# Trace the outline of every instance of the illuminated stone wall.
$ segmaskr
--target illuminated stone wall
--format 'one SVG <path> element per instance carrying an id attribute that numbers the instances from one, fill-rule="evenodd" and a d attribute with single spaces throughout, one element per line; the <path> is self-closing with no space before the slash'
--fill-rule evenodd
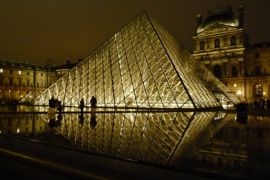
<path id="1" fill-rule="evenodd" d="M 38 95 L 63 75 L 68 69 L 60 68 L 60 69 L 56 66 L 40 66 L 32 64 L 15 62 L 13 61 L 0 60 L 0 103 L 7 102 L 13 100 L 20 100 L 28 94 L 32 98 Z"/>

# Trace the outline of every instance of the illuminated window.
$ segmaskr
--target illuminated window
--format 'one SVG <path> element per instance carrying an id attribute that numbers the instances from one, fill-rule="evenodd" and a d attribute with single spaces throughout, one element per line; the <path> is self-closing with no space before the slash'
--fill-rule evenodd
<path id="1" fill-rule="evenodd" d="M 220 48 L 220 39 L 215 39 L 214 43 L 215 47 L 216 48 Z"/>
<path id="2" fill-rule="evenodd" d="M 21 71 L 19 69 L 18 74 L 21 75 Z"/>
<path id="3" fill-rule="evenodd" d="M 235 46 L 236 44 L 236 38 L 237 37 L 233 36 L 231 38 L 231 46 Z"/>
<path id="4" fill-rule="evenodd" d="M 200 43 L 200 50 L 204 50 L 205 48 L 205 43 L 206 42 L 202 41 Z"/>
<path id="5" fill-rule="evenodd" d="M 254 97 L 262 97 L 263 93 L 263 86 L 260 84 L 255 84 L 253 88 L 253 93 Z"/>
<path id="6" fill-rule="evenodd" d="M 3 69 L 1 67 L 0 69 L 0 73 L 3 73 Z"/>
<path id="7" fill-rule="evenodd" d="M 240 96 L 242 93 L 239 89 L 236 93 L 237 96 Z"/>

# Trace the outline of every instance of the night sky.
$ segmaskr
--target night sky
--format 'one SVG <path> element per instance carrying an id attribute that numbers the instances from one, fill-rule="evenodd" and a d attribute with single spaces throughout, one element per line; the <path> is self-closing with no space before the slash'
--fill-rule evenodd
<path id="1" fill-rule="evenodd" d="M 67 59 L 76 62 L 78 58 L 84 58 L 90 54 L 93 50 L 121 28 L 144 9 L 163 26 L 169 33 L 175 37 L 177 41 L 191 51 L 192 49 L 192 37 L 195 33 L 196 29 L 196 14 L 203 12 L 207 15 L 207 11 L 220 7 L 226 7 L 230 5 L 236 6 L 240 3 L 244 3 L 246 7 L 245 12 L 245 18 L 246 30 L 252 43 L 266 41 L 270 41 L 270 0 L 248 0 L 244 1 L 236 0 L 0 0 L 0 59 L 11 60 L 41 64 L 45 64 L 49 58 L 55 64 L 65 63 Z"/>

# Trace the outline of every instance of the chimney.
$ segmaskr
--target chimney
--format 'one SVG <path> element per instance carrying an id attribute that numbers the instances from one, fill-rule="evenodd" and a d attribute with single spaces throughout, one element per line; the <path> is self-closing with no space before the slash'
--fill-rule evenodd
<path id="1" fill-rule="evenodd" d="M 245 28 L 244 27 L 244 13 L 245 7 L 242 3 L 240 6 L 239 4 L 239 27 Z"/>

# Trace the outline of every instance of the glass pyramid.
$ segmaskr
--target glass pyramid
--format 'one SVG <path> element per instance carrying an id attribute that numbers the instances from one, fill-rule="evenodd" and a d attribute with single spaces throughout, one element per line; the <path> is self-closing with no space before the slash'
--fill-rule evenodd
<path id="1" fill-rule="evenodd" d="M 47 89 L 40 95 L 34 99 L 34 104 L 39 105 L 48 105 L 49 99 L 53 96 L 62 102 L 66 106 L 78 106 L 81 99 L 84 98 L 86 106 L 90 104 L 90 100 L 92 96 L 96 96 L 99 107 L 149 108 L 190 108 L 188 109 L 202 108 L 221 107 L 221 102 L 207 87 L 204 79 L 199 76 L 195 71 L 194 63 L 189 63 L 193 60 L 188 52 L 182 48 L 179 48 L 173 38 L 154 20 L 148 16 L 146 12 L 143 12 L 95 50 L 95 51 Z M 221 92 L 226 98 L 226 92 Z M 228 101 L 233 100 L 227 98 Z"/>

